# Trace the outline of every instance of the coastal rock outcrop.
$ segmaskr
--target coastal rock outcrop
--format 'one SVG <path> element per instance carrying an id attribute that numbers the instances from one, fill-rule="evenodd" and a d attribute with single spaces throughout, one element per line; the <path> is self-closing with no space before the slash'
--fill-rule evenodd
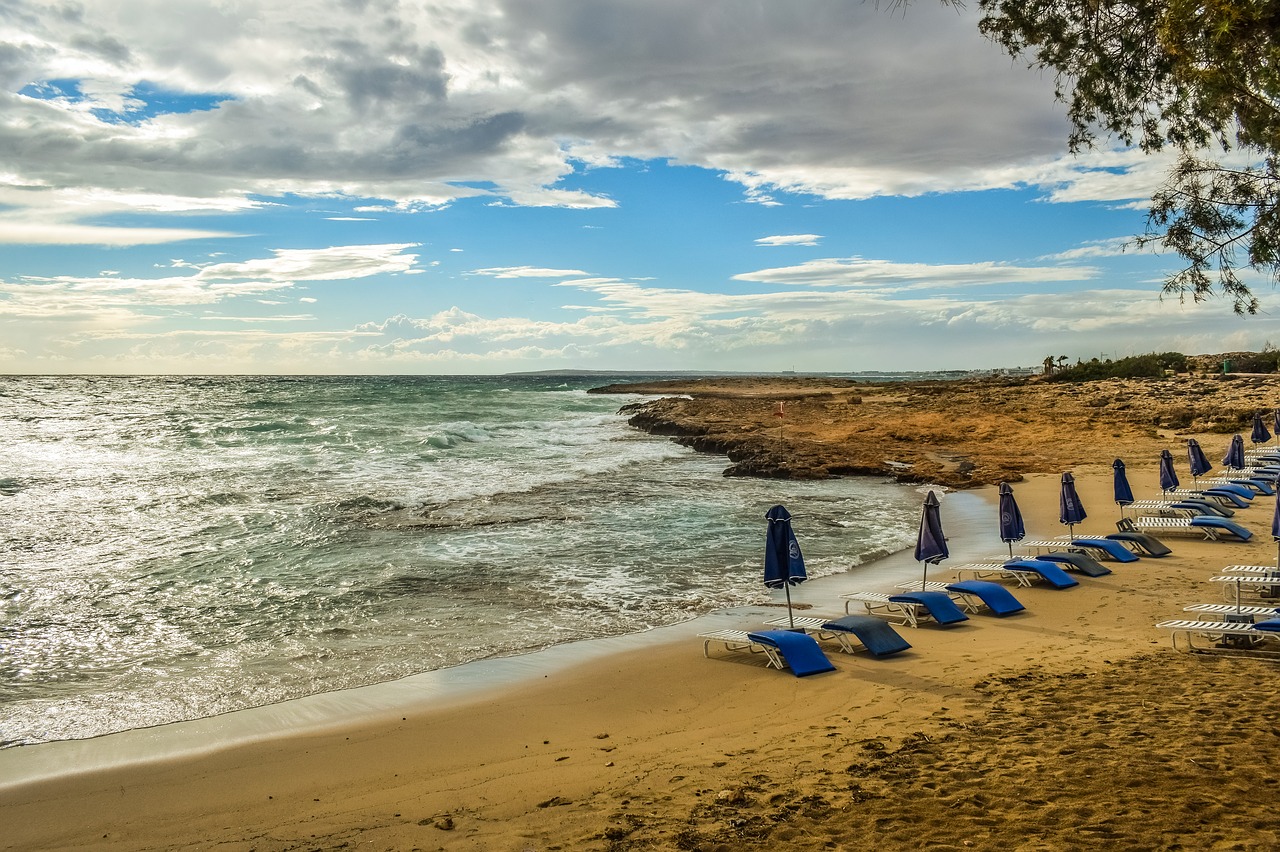
<path id="1" fill-rule="evenodd" d="M 961 488 L 1018 480 L 1027 472 L 1062 472 L 1076 465 L 1110 463 L 1111 458 L 1154 462 L 1162 448 L 1178 449 L 1188 436 L 1225 444 L 1232 432 L 1247 432 L 1255 410 L 1269 417 L 1280 402 L 1280 376 L 1178 376 L 1159 379 L 1110 379 L 1081 383 L 1047 382 L 1035 378 L 877 383 L 810 377 L 757 377 L 699 378 L 597 388 L 596 393 L 665 394 L 658 398 L 621 407 L 632 426 L 702 452 L 724 455 L 730 463 L 724 475 L 790 479 L 821 479 L 838 476 L 885 476 L 901 482 L 930 483 Z M 1108 458 L 1099 458 L 1085 447 L 1111 446 Z"/>

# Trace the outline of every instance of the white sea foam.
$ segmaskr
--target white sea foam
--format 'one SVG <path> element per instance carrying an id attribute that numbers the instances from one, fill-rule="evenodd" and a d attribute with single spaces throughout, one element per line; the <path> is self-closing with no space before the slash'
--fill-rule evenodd
<path id="1" fill-rule="evenodd" d="M 367 683 L 562 641 L 630 632 L 767 597 L 760 582 L 765 511 L 776 502 L 789 506 L 812 577 L 835 573 L 910 543 L 919 499 L 910 489 L 880 481 L 786 482 L 723 478 L 724 461 L 630 429 L 616 411 L 626 398 L 585 394 L 584 388 L 609 381 L 524 378 L 12 378 L 0 379 L 5 445 L 0 456 L 0 497 L 7 547 L 0 579 L 0 739 L 10 744 L 88 736 Z"/>

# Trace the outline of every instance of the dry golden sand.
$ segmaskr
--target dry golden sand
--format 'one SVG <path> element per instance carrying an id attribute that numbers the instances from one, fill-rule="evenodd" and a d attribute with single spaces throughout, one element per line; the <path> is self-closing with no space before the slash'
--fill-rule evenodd
<path id="1" fill-rule="evenodd" d="M 716 653 L 706 660 L 694 635 L 597 660 L 457 706 L 437 708 L 424 701 L 344 729 L 307 732 L 161 763 L 133 765 L 0 790 L 0 849 L 219 850 L 367 849 L 480 850 L 1000 849 L 1273 849 L 1280 845 L 1280 726 L 1276 662 L 1177 655 L 1155 621 L 1178 616 L 1184 603 L 1221 600 L 1207 578 L 1228 563 L 1267 563 L 1277 555 L 1269 536 L 1270 500 L 1236 515 L 1257 536 L 1256 544 L 1171 540 L 1173 557 L 1120 566 L 1071 590 L 1016 589 L 1029 612 L 1002 620 L 980 615 L 955 628 L 900 628 L 914 649 L 883 661 L 829 650 L 837 671 L 801 679 L 764 667 L 759 657 Z M 1031 538 L 1058 535 L 1056 475 L 1033 475 L 1016 487 Z M 1114 519 L 1109 466 L 1074 469 L 1090 518 L 1083 527 L 1101 534 Z M 1130 465 L 1138 496 L 1152 496 L 1153 468 Z M 1000 551 L 993 531 L 994 547 L 957 553 L 934 572 Z M 838 592 L 862 588 L 852 571 L 822 611 L 839 614 Z"/>

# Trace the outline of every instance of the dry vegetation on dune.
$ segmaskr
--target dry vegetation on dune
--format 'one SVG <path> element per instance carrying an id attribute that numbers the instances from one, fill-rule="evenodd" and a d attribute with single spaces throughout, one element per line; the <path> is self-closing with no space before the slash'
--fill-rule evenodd
<path id="1" fill-rule="evenodd" d="M 1081 464 L 1098 463 L 1097 446 L 1128 461 L 1151 460 L 1181 437 L 1247 432 L 1255 410 L 1269 412 L 1280 404 L 1280 376 L 1268 375 L 1180 376 L 1163 379 L 1108 379 L 1078 383 L 1031 380 L 970 380 L 875 384 L 820 378 L 713 378 L 612 386 L 598 391 L 671 395 L 624 407 L 634 426 L 671 437 L 698 450 L 727 454 L 731 464 L 725 474 L 789 478 L 818 478 L 854 474 L 888 475 L 903 481 L 966 487 L 1018 480 L 1027 472 L 1059 472 Z"/>

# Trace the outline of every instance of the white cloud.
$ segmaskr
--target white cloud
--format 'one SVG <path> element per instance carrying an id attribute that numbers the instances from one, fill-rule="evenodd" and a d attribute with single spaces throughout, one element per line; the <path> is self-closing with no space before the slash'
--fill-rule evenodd
<path id="1" fill-rule="evenodd" d="M 976 16 L 922 3 L 900 17 L 868 5 L 819 2 L 750 6 L 731 0 L 601 0 L 586 15 L 574 0 L 540 2 L 334 3 L 311 0 L 240 7 L 185 6 L 181 14 L 155 14 L 147 0 L 81 0 L 73 17 L 52 4 L 31 3 L 0 35 L 11 46 L 0 66 L 0 141 L 9 171 L 24 184 L 64 190 L 213 199 L 308 194 L 386 199 L 391 210 L 430 210 L 467 196 L 526 206 L 611 207 L 614 199 L 560 183 L 578 163 L 605 169 L 627 158 L 659 158 L 723 171 L 758 201 L 786 189 L 843 197 L 1009 184 L 1013 172 L 1053 158 L 1063 148 L 1065 125 L 1045 80 L 1018 68 L 976 31 Z M 138 107 L 131 88 L 143 80 L 176 91 L 225 97 L 214 107 L 125 123 L 104 122 L 94 111 Z M 26 82 L 80 79 L 81 101 L 13 95 Z"/>
<path id="2" fill-rule="evenodd" d="M 778 235 L 759 238 L 754 241 L 756 245 L 765 246 L 817 246 L 823 237 L 813 234 L 799 234 L 797 235 Z"/>
<path id="3" fill-rule="evenodd" d="M 332 247 L 312 250 L 276 250 L 271 257 L 201 265 L 172 260 L 171 267 L 195 270 L 189 275 L 152 278 L 121 277 L 115 274 L 92 277 L 28 277 L 0 281 L 0 318 L 40 319 L 54 322 L 87 320 L 131 324 L 152 319 L 153 315 L 139 312 L 156 308 L 214 304 L 231 298 L 258 296 L 292 288 L 294 282 L 356 280 L 376 275 L 409 271 L 418 256 L 405 251 L 416 244 L 382 244 Z"/>
<path id="4" fill-rule="evenodd" d="M 563 278 L 588 275 L 581 270 L 541 268 L 526 266 L 504 267 L 472 270 L 470 274 L 474 275 L 489 276 L 501 279 L 524 278 Z"/>
<path id="5" fill-rule="evenodd" d="M 1098 270 L 1090 267 L 1072 266 L 1026 267 L 994 262 L 950 264 L 905 263 L 854 257 L 811 260 L 794 266 L 760 270 L 733 275 L 733 280 L 765 283 L 823 287 L 850 286 L 896 290 L 977 286 L 1014 283 L 1023 284 L 1054 282 L 1083 281 L 1097 277 Z"/>
<path id="6" fill-rule="evenodd" d="M 419 255 L 405 252 L 419 244 L 413 243 L 397 243 L 330 247 L 323 249 L 276 249 L 271 258 L 262 258 L 241 262 L 211 264 L 200 267 L 197 278 L 207 281 L 227 279 L 263 279 L 280 282 L 333 280 L 348 280 L 390 273 L 404 273 L 412 271 Z"/>

